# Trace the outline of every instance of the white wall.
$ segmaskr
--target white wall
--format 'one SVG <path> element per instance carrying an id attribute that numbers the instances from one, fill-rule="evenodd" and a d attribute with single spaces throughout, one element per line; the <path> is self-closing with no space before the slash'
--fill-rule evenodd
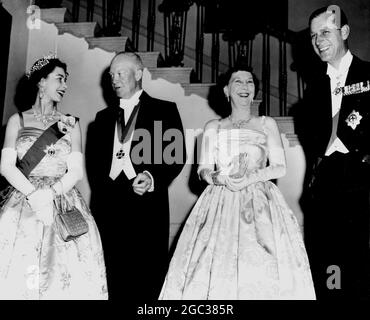
<path id="1" fill-rule="evenodd" d="M 13 101 L 18 81 L 24 73 L 26 65 L 28 42 L 29 29 L 27 27 L 27 20 L 29 16 L 27 13 L 27 8 L 29 4 L 29 1 L 23 0 L 2 0 L 3 7 L 12 15 L 12 25 L 10 41 L 10 45 L 8 65 L 7 81 L 3 116 L 2 123 L 5 124 L 10 116 L 17 111 Z"/>

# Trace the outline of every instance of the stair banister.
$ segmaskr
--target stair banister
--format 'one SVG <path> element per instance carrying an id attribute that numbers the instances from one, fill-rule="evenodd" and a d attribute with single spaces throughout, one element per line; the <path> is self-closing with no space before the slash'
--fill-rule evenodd
<path id="1" fill-rule="evenodd" d="M 148 5 L 148 9 L 147 28 L 147 51 L 153 51 L 154 49 L 154 36 L 155 32 L 156 14 L 156 0 L 149 0 Z"/>
<path id="2" fill-rule="evenodd" d="M 189 8 L 193 5 L 193 0 L 180 0 L 176 1 L 168 0 L 163 0 L 159 7 L 158 6 L 159 11 L 163 13 L 164 19 L 165 47 L 165 61 L 168 66 L 183 66 L 184 51 L 186 30 L 187 15 Z"/>

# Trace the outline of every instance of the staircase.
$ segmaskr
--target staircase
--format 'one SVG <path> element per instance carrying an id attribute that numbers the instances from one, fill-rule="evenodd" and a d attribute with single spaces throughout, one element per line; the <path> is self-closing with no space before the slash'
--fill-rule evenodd
<path id="1" fill-rule="evenodd" d="M 74 114 L 80 118 L 84 146 L 89 124 L 93 121 L 97 112 L 107 105 L 102 96 L 102 77 L 115 53 L 122 51 L 134 51 L 130 38 L 126 36 L 114 37 L 97 37 L 101 26 L 95 22 L 71 22 L 71 14 L 63 7 L 53 9 L 41 9 L 41 29 L 30 31 L 27 65 L 28 69 L 35 60 L 49 52 L 57 52 L 59 58 L 67 63 L 69 75 L 67 93 L 60 106 L 62 112 Z M 210 91 L 215 84 L 211 83 L 190 83 L 192 68 L 188 67 L 164 67 L 162 53 L 157 52 L 137 52 L 144 62 L 143 88 L 154 97 L 176 102 L 181 116 L 186 134 L 188 161 L 179 177 L 174 181 L 169 190 L 171 219 L 171 243 L 185 217 L 190 211 L 198 196 L 193 193 L 189 184 L 189 179 L 193 173 L 196 162 L 194 149 L 201 136 L 201 130 L 207 121 L 218 116 L 209 106 L 208 101 Z M 292 149 L 299 144 L 294 133 L 292 117 L 276 117 L 286 148 Z M 78 186 L 87 201 L 90 196 L 89 186 L 86 177 Z M 252 113 L 257 114 L 260 101 L 253 102 Z"/>

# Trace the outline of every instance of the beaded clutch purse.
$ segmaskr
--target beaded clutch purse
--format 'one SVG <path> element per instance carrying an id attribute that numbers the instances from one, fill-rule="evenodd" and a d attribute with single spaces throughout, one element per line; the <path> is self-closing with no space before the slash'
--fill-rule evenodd
<path id="1" fill-rule="evenodd" d="M 57 205 L 58 213 L 55 218 L 56 225 L 58 229 L 60 235 L 63 240 L 67 242 L 76 238 L 88 232 L 89 228 L 87 223 L 81 212 L 77 208 L 73 206 L 72 208 L 67 209 L 62 205 Z"/>

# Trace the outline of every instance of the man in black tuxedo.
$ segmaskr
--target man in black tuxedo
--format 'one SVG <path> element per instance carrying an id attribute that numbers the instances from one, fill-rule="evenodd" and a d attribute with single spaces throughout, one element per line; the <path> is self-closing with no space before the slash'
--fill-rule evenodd
<path id="1" fill-rule="evenodd" d="M 152 98 L 142 89 L 143 64 L 139 56 L 134 53 L 123 52 L 116 55 L 111 62 L 109 72 L 113 89 L 118 99 L 115 104 L 97 113 L 94 125 L 95 137 L 87 155 L 94 164 L 92 183 L 92 202 L 91 206 L 101 233 L 106 262 L 109 294 L 110 300 L 125 297 L 136 301 L 157 299 L 168 267 L 169 214 L 168 189 L 169 185 L 180 173 L 186 160 L 185 140 L 181 119 L 175 103 Z"/>
<path id="2" fill-rule="evenodd" d="M 346 16 L 336 5 L 319 9 L 312 13 L 309 22 L 313 49 L 324 64 L 315 73 L 305 92 L 303 115 L 304 122 L 296 124 L 306 154 L 307 168 L 309 175 L 310 210 L 305 214 L 305 238 L 318 299 L 353 299 L 362 298 L 369 299 L 369 227 L 370 153 L 370 63 L 361 60 L 350 52 L 348 45 L 348 38 L 350 30 Z"/>

